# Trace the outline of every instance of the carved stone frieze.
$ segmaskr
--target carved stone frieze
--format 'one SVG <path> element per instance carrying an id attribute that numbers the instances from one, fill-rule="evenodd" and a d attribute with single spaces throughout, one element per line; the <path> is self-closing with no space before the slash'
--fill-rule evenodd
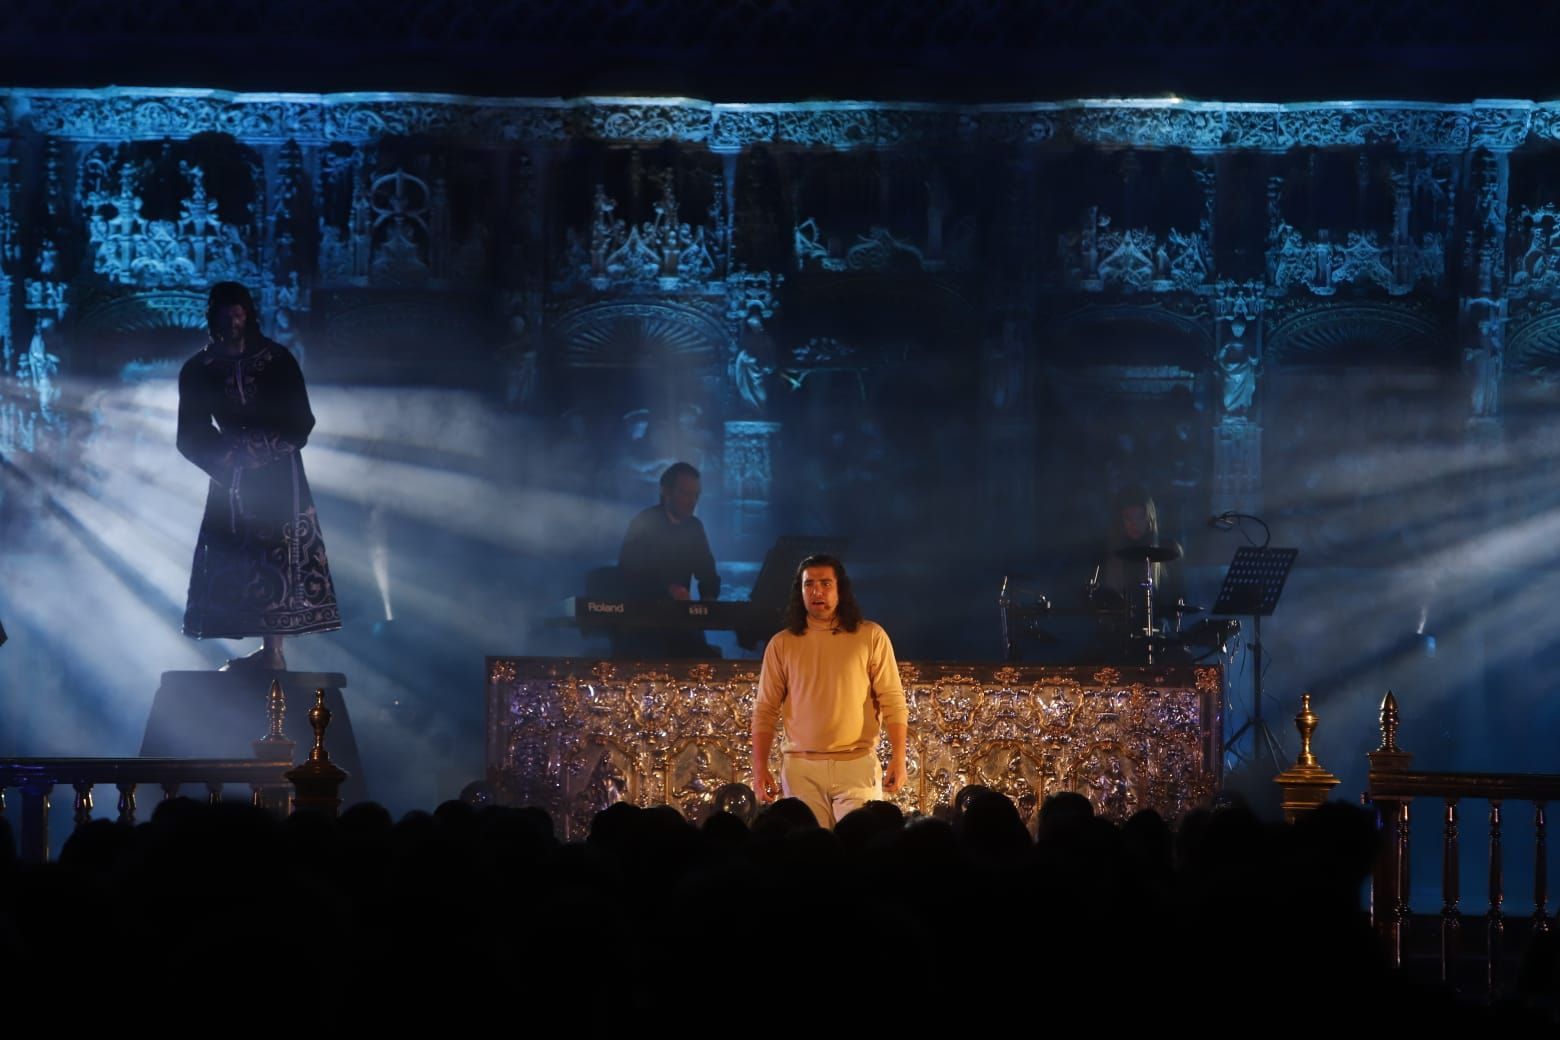
<path id="1" fill-rule="evenodd" d="M 781 428 L 779 423 L 758 421 L 732 421 L 725 424 L 724 468 L 726 489 L 732 499 L 738 501 L 768 502 L 773 480 L 772 461 L 772 441 Z"/>
<path id="2" fill-rule="evenodd" d="M 1172 228 L 1166 236 L 1157 236 L 1145 228 L 1116 229 L 1111 226 L 1111 218 L 1092 207 L 1085 214 L 1080 230 L 1058 236 L 1058 249 L 1064 281 L 1085 291 L 1101 291 L 1108 288 L 1157 292 L 1193 289 L 1207 282 L 1214 271 L 1206 220 L 1199 231 L 1185 232 Z"/>
<path id="3" fill-rule="evenodd" d="M 234 94 L 201 90 L 150 90 L 107 88 L 101 91 L 33 91 L 21 96 L 17 111 L 37 132 L 80 140 L 140 140 L 190 136 L 205 132 L 221 132 L 248 141 L 280 141 L 289 138 L 318 138 L 324 125 L 319 97 Z"/>
<path id="4" fill-rule="evenodd" d="M 0 126 L 20 122 L 41 132 L 78 140 L 151 139 L 217 131 L 253 142 L 356 140 L 388 135 L 437 134 L 483 143 L 562 140 L 574 133 L 611 141 L 704 141 L 721 150 L 735 150 L 762 141 L 828 148 L 891 147 L 924 139 L 969 136 L 1006 143 L 1040 143 L 1061 136 L 1074 141 L 1111 147 L 1269 150 L 1390 144 L 1406 149 L 1444 151 L 1476 147 L 1510 150 L 1532 136 L 1556 137 L 1556 106 L 1519 102 L 1456 104 L 1365 102 L 1270 104 L 1145 100 L 977 105 L 926 105 L 811 102 L 719 105 L 688 99 L 583 98 L 571 100 L 482 98 L 419 94 L 243 94 L 191 89 L 104 88 L 93 90 L 8 90 L 1 93 Z"/>
<path id="5" fill-rule="evenodd" d="M 469 127 L 472 122 L 472 109 L 466 105 L 435 101 L 388 101 L 376 99 L 336 103 L 326 106 L 323 130 L 327 140 L 360 140 L 391 136 L 407 136 L 419 134 L 442 135 Z"/>
<path id="6" fill-rule="evenodd" d="M 1289 147 L 1326 147 L 1389 144 L 1408 150 L 1444 151 L 1466 149 L 1469 140 L 1470 118 L 1464 106 L 1441 106 L 1411 107 L 1354 105 L 1348 102 L 1322 106 L 1280 110 L 1277 122 L 1281 137 Z"/>
<path id="7" fill-rule="evenodd" d="M 830 251 L 827 240 L 814 219 L 808 218 L 793 229 L 793 246 L 797 270 L 880 272 L 891 269 L 912 269 L 924 272 L 938 272 L 948 269 L 948 262 L 929 257 L 919 245 L 896 236 L 887 228 L 875 225 L 866 233 L 857 235 L 854 243 L 835 254 Z"/>
<path id="8" fill-rule="evenodd" d="M 1270 178 L 1269 190 L 1268 285 L 1278 293 L 1299 285 L 1320 296 L 1333 295 L 1341 283 L 1374 284 L 1397 296 L 1408 294 L 1421 281 L 1437 286 L 1444 283 L 1446 271 L 1445 233 L 1425 231 L 1417 240 L 1408 231 L 1411 205 L 1408 174 L 1393 174 L 1396 191 L 1393 227 L 1385 243 L 1375 230 L 1346 230 L 1342 241 L 1335 241 L 1328 229 L 1320 229 L 1313 241 L 1287 222 L 1281 213 L 1282 178 Z"/>
<path id="9" fill-rule="evenodd" d="M 1060 116 L 1063 126 L 1073 139 L 1081 143 L 1105 146 L 1138 147 L 1154 142 L 1150 147 L 1178 147 L 1196 150 L 1210 150 L 1220 148 L 1224 135 L 1224 112 L 1217 106 L 1139 103 L 1094 105 L 1064 111 Z"/>
<path id="10" fill-rule="evenodd" d="M 606 194 L 604 187 L 598 183 L 593 200 L 589 232 L 569 229 L 564 284 L 587 284 L 598 292 L 613 288 L 655 287 L 665 291 L 689 290 L 723 292 L 727 258 L 724 204 L 719 183 L 705 222 L 696 223 L 682 219 L 672 172 L 668 170 L 651 176 L 659 192 L 651 219 L 632 224 L 617 215 L 617 201 Z"/>
<path id="11" fill-rule="evenodd" d="M 1029 820 L 1047 795 L 1063 790 L 1087 795 L 1100 813 L 1120 820 L 1145 807 L 1177 819 L 1212 795 L 1219 780 L 1221 676 L 1217 668 L 1106 669 L 903 662 L 900 670 L 911 712 L 909 748 L 910 783 L 891 799 L 906 811 L 927 814 L 949 808 L 960 790 L 975 783 L 1006 793 Z M 749 724 L 759 675 L 753 661 L 619 663 L 607 667 L 580 659 L 505 658 L 489 660 L 487 777 L 510 801 L 541 805 L 562 822 L 566 840 L 583 839 L 596 812 L 617 801 L 672 804 L 695 820 L 710 812 L 718 789 L 731 782 L 751 784 L 748 766 Z"/>
<path id="12" fill-rule="evenodd" d="M 1514 296 L 1522 296 L 1537 292 L 1550 292 L 1560 287 L 1560 207 L 1553 203 L 1546 203 L 1536 207 L 1523 206 L 1511 229 L 1509 280 L 1510 293 Z"/>
<path id="13" fill-rule="evenodd" d="M 812 104 L 780 110 L 777 139 L 785 143 L 811 147 L 822 146 L 840 150 L 871 146 L 877 142 L 875 110 L 868 107 L 847 107 L 822 104 Z"/>
<path id="14" fill-rule="evenodd" d="M 1469 147 L 1508 151 L 1522 145 L 1529 135 L 1536 113 L 1532 105 L 1518 105 L 1510 106 L 1474 103 L 1470 125 Z"/>
<path id="15" fill-rule="evenodd" d="M 633 141 L 705 141 L 709 138 L 712 122 L 711 106 L 705 102 L 681 101 L 651 101 L 615 102 L 604 100 L 590 100 L 574 111 L 576 116 L 591 135 L 610 140 Z"/>
<path id="16" fill-rule="evenodd" d="M 87 238 L 95 273 L 114 283 L 152 288 L 168 288 L 228 280 L 254 282 L 260 273 L 245 230 L 219 219 L 216 201 L 207 195 L 202 168 L 180 162 L 178 172 L 186 182 L 189 194 L 182 199 L 178 220 L 148 219 L 142 215 L 143 200 L 139 192 L 139 168 L 133 163 L 91 158 L 84 166 L 86 177 L 80 199 L 87 216 Z"/>
<path id="17" fill-rule="evenodd" d="M 1542 140 L 1560 140 L 1560 103 L 1548 102 L 1535 106 L 1532 111 L 1529 129 L 1532 136 Z"/>
<path id="18" fill-rule="evenodd" d="M 769 142 L 775 139 L 779 125 L 779 115 L 774 109 L 745 106 L 717 106 L 709 136 L 710 145 L 713 149 L 725 151 L 740 150 L 753 144 Z"/>

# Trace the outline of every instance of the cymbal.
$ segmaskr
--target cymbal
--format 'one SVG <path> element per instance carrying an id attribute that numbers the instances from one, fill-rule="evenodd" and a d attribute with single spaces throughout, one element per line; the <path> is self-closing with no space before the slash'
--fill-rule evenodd
<path id="1" fill-rule="evenodd" d="M 1115 555 L 1119 558 L 1131 561 L 1161 563 L 1172 561 L 1181 557 L 1181 548 L 1173 543 L 1165 545 L 1132 545 L 1116 550 Z"/>

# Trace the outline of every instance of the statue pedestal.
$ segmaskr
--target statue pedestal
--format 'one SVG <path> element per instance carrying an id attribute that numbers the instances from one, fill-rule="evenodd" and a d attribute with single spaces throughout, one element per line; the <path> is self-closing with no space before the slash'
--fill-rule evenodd
<path id="1" fill-rule="evenodd" d="M 344 804 L 350 806 L 369 797 L 351 723 L 341 691 L 347 685 L 344 674 L 257 670 L 239 672 L 195 671 L 164 671 L 149 716 L 140 753 L 141 757 L 186 757 L 248 759 L 254 757 L 253 742 L 267 735 L 267 698 L 272 680 L 280 680 L 286 702 L 284 735 L 295 743 L 296 754 L 305 755 L 314 742 L 307 715 L 314 702 L 314 689 L 323 688 L 332 719 L 326 745 L 331 759 L 349 774 L 340 791 Z"/>

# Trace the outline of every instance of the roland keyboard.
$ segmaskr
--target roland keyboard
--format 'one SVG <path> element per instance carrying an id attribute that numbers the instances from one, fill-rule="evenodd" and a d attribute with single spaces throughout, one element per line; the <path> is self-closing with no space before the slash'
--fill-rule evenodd
<path id="1" fill-rule="evenodd" d="M 659 628 L 752 631 L 765 638 L 782 626 L 777 612 L 742 601 L 654 600 L 630 600 L 574 597 L 574 619 L 582 629 Z"/>

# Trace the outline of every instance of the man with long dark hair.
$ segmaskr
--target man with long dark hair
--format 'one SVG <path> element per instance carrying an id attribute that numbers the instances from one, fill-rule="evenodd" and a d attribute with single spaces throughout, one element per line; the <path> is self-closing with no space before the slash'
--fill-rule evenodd
<path id="1" fill-rule="evenodd" d="M 802 561 L 792 586 L 784 630 L 774 635 L 766 648 L 752 720 L 752 762 L 755 792 L 762 803 L 783 795 L 806 802 L 825 829 L 860 805 L 901 789 L 908 780 L 905 757 L 908 711 L 891 641 L 881 626 L 863 618 L 843 563 L 830 555 L 813 555 Z M 785 730 L 784 762 L 778 784 L 768 767 L 774 737 L 782 722 Z M 892 749 L 886 774 L 877 756 L 880 727 L 887 732 Z"/>
<path id="2" fill-rule="evenodd" d="M 193 560 L 184 631 L 195 638 L 263 637 L 262 647 L 253 654 L 227 662 L 227 668 L 286 669 L 282 643 L 286 636 L 339 629 L 339 612 L 313 500 L 299 454 L 315 424 L 299 364 L 285 348 L 262 335 L 253 297 L 239 282 L 219 282 L 209 292 L 207 315 L 210 342 L 184 365 L 179 377 L 178 450 L 210 476 L 205 511 Z"/>

